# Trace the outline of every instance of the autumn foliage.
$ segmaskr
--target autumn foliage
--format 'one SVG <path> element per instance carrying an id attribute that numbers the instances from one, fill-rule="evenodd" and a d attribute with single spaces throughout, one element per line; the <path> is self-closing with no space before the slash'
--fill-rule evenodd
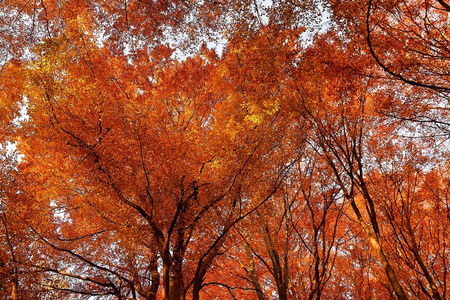
<path id="1" fill-rule="evenodd" d="M 450 3 L 443 0 L 409 1 L 245 1 L 105 1 L 13 0 L 0 2 L 0 299 L 259 299 L 449 299 L 450 199 L 449 146 L 450 129 L 448 76 Z"/>

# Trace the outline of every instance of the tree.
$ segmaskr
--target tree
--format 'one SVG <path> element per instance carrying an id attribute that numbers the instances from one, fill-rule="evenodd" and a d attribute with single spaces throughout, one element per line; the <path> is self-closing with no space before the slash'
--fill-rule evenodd
<path id="1" fill-rule="evenodd" d="M 169 1 L 28 1 L 16 0 L 1 3 L 0 26 L 1 61 L 0 85 L 1 205 L 0 212 L 2 297 L 14 299 L 94 298 L 101 299 L 249 299 L 394 298 L 447 298 L 448 230 L 447 172 L 448 139 L 446 1 L 387 1 Z M 330 13 L 331 25 L 313 37 L 307 37 L 323 9 Z"/>
<path id="2" fill-rule="evenodd" d="M 389 101 L 380 107 L 382 112 L 394 118 L 410 122 L 421 123 L 423 127 L 430 127 L 437 131 L 438 135 L 444 134 L 448 136 L 448 116 L 447 112 L 448 94 L 447 78 L 448 71 L 445 62 L 448 56 L 448 26 L 447 17 L 449 5 L 444 0 L 419 2 L 415 1 L 398 1 L 386 3 L 379 1 L 353 1 L 345 3 L 338 1 L 330 1 L 334 19 L 339 23 L 346 36 L 360 45 L 358 52 L 362 55 L 366 54 L 372 56 L 373 62 L 380 67 L 376 69 L 358 68 L 360 72 L 372 76 L 379 76 L 386 77 L 386 84 L 391 88 L 390 93 Z"/>
<path id="3" fill-rule="evenodd" d="M 27 91 L 30 122 L 23 132 L 27 139 L 23 141 L 26 163 L 22 164 L 24 180 L 34 183 L 25 192 L 40 202 L 45 220 L 43 224 L 32 223 L 32 229 L 52 254 L 61 258 L 59 262 L 37 265 L 44 271 L 69 280 L 48 284 L 49 289 L 92 295 L 155 298 L 161 281 L 164 299 L 183 299 L 188 294 L 197 299 L 206 274 L 218 254 L 230 229 L 275 194 L 289 167 L 290 157 L 281 157 L 277 168 L 266 168 L 270 154 L 280 147 L 282 135 L 272 135 L 276 131 L 280 133 L 276 106 L 260 111 L 253 109 L 249 100 L 242 106 L 242 92 L 234 87 L 226 76 L 228 66 L 216 66 L 213 53 L 204 50 L 205 60 L 199 55 L 180 62 L 171 59 L 172 49 L 164 46 L 135 52 L 136 63 L 130 64 L 126 58 L 95 44 L 95 38 L 83 30 L 83 23 L 68 22 L 63 35 L 47 39 L 34 50 L 36 57 L 29 69 L 30 85 Z M 256 191 L 251 184 L 257 181 L 266 183 Z M 255 198 L 250 204 L 241 200 L 244 196 Z M 253 104 L 261 97 L 254 93 Z M 162 273 L 157 267 L 162 264 Z"/>
<path id="4" fill-rule="evenodd" d="M 345 198 L 351 206 L 357 221 L 366 234 L 372 247 L 384 269 L 391 286 L 399 299 L 407 299 L 406 293 L 399 280 L 398 276 L 384 250 L 378 214 L 375 200 L 369 191 L 365 173 L 367 166 L 367 150 L 364 142 L 372 136 L 369 132 L 369 127 L 376 117 L 367 105 L 367 88 L 362 84 L 354 85 L 356 73 L 350 72 L 339 72 L 340 78 L 333 84 L 329 78 L 336 78 L 334 65 L 332 60 L 331 63 L 323 65 L 323 70 L 313 69 L 319 78 L 314 81 L 310 90 L 303 91 L 299 89 L 299 109 L 309 120 L 315 137 L 311 138 L 313 147 L 320 155 L 324 157 L 334 174 L 336 182 L 340 187 Z M 336 53 L 336 56 L 345 57 L 346 53 Z M 323 89 L 322 87 L 324 82 L 331 88 Z M 358 196 L 362 197 L 363 203 L 358 203 Z"/>
<path id="5" fill-rule="evenodd" d="M 423 293 L 435 299 L 442 299 L 441 292 L 437 287 L 440 280 L 430 273 L 428 254 L 420 253 L 423 248 L 416 243 L 416 232 L 412 228 L 420 228 L 421 221 L 413 221 L 413 217 L 419 216 L 420 208 L 416 208 L 415 194 L 423 172 L 426 173 L 427 165 L 430 161 L 439 162 L 439 157 L 430 154 L 426 156 L 422 155 L 425 140 L 414 142 L 406 137 L 411 129 L 402 122 L 396 122 L 377 111 L 375 95 L 380 95 L 373 84 L 379 81 L 368 77 L 364 78 L 351 67 L 350 60 L 341 58 L 352 54 L 350 43 L 345 50 L 335 51 L 335 56 L 325 60 L 315 53 L 310 57 L 306 54 L 303 58 L 314 60 L 307 65 L 317 66 L 296 75 L 316 79 L 305 87 L 296 86 L 299 100 L 295 109 L 302 114 L 300 118 L 307 118 L 311 125 L 313 135 L 308 139 L 315 150 L 326 162 L 334 174 L 335 180 L 352 211 L 350 216 L 360 224 L 383 268 L 388 282 L 388 290 L 402 300 L 412 295 L 419 297 Z M 407 267 L 417 271 L 413 277 L 418 283 L 419 289 L 413 286 L 405 273 Z M 326 44 L 321 44 L 322 49 L 334 47 L 329 36 Z M 378 181 L 378 174 L 383 174 L 384 182 Z M 338 38 L 336 42 L 338 49 L 343 49 Z M 421 235 L 420 240 L 432 240 Z M 404 250 L 398 257 L 398 249 Z M 316 63 L 322 58 L 325 63 Z M 386 191 L 380 195 L 380 189 Z M 434 255 L 440 252 L 435 249 Z M 424 277 L 418 276 L 419 271 Z"/>
<path id="6" fill-rule="evenodd" d="M 331 279 L 336 260 L 342 243 L 347 237 L 348 231 L 341 227 L 341 220 L 343 212 L 338 200 L 339 189 L 332 187 L 331 176 L 327 176 L 322 173 L 312 153 L 305 152 L 290 173 L 289 182 L 277 195 L 258 210 L 252 219 L 241 222 L 235 231 L 236 238 L 232 241 L 240 240 L 239 245 L 229 251 L 231 260 L 227 265 L 236 264 L 241 271 L 233 271 L 236 275 L 247 280 L 239 284 L 242 290 L 249 282 L 261 300 L 276 295 L 281 299 L 300 298 L 319 299 L 323 297 L 335 295 L 326 286 L 327 282 Z"/>

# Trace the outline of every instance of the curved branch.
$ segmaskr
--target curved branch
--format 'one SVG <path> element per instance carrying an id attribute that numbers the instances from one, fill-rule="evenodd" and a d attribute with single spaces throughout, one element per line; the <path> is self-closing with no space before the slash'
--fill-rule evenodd
<path id="1" fill-rule="evenodd" d="M 450 12 L 450 5 L 442 0 L 437 0 L 439 4 L 441 4 L 444 8 L 445 10 Z"/>
<path id="2" fill-rule="evenodd" d="M 372 0 L 369 0 L 368 5 L 366 20 L 367 34 L 366 38 L 369 48 L 370 53 L 375 60 L 378 65 L 387 73 L 396 78 L 410 85 L 429 89 L 441 92 L 450 92 L 449 88 L 444 87 L 431 84 L 419 82 L 414 80 L 407 79 L 402 75 L 395 72 L 390 69 L 383 63 L 375 52 L 373 46 L 370 35 L 372 31 L 369 24 L 371 10 L 372 8 Z M 448 5 L 441 0 L 438 0 L 441 5 Z M 450 10 L 450 5 L 449 8 Z"/>

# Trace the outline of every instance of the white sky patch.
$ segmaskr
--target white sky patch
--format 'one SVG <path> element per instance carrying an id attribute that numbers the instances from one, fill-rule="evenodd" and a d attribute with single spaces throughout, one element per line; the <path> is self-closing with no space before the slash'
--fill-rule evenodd
<path id="1" fill-rule="evenodd" d="M 51 199 L 49 205 L 53 211 L 54 219 L 56 221 L 60 223 L 68 222 L 69 224 L 73 224 L 73 220 L 70 217 L 70 215 L 65 208 L 61 207 L 59 207 L 56 201 L 52 200 Z M 61 234 L 61 229 L 59 226 L 57 229 L 57 233 Z"/>
<path id="2" fill-rule="evenodd" d="M 3 159 L 6 157 L 12 158 L 18 163 L 19 163 L 23 160 L 24 156 L 24 154 L 19 153 L 17 149 L 17 142 L 15 141 L 7 141 L 4 145 L 0 144 L 0 150 L 5 150 Z M 12 122 L 15 126 L 19 128 L 21 127 L 23 122 L 25 122 L 29 120 L 29 116 L 27 112 L 28 110 L 28 100 L 25 96 L 23 100 L 19 105 L 19 116 L 16 117 Z"/>
<path id="3" fill-rule="evenodd" d="M 6 142 L 6 144 L 4 145 L 0 145 L 0 149 L 4 150 L 2 149 L 4 148 L 6 150 L 5 153 L 6 156 L 13 156 L 17 150 L 17 146 L 16 142 Z"/>
<path id="4" fill-rule="evenodd" d="M 23 123 L 29 120 L 28 110 L 28 106 L 29 102 L 27 97 L 25 95 L 21 103 L 19 103 L 19 116 L 17 117 L 12 121 L 14 125 L 20 127 L 22 124 Z"/>
<path id="5" fill-rule="evenodd" d="M 211 41 L 208 41 L 206 44 L 207 48 L 211 50 L 215 50 L 215 51 L 219 57 L 221 57 L 223 53 L 223 51 L 227 44 L 228 40 L 222 35 L 218 35 L 215 40 Z"/>
<path id="6" fill-rule="evenodd" d="M 273 6 L 273 2 L 270 0 L 258 0 L 254 1 L 255 5 L 253 7 L 253 13 L 258 19 L 261 23 L 263 25 L 267 25 L 269 21 L 268 9 Z"/>
<path id="7" fill-rule="evenodd" d="M 301 43 L 304 48 L 311 46 L 314 40 L 315 36 L 326 32 L 332 28 L 333 24 L 331 17 L 331 12 L 329 8 L 325 7 L 321 1 L 317 1 L 317 10 L 320 12 L 316 21 L 312 24 L 307 24 L 306 29 L 300 36 L 302 43 Z"/>

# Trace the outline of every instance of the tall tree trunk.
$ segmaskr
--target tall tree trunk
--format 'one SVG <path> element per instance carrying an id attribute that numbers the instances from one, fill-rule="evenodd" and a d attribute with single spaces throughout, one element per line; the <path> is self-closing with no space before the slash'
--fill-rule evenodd
<path id="1" fill-rule="evenodd" d="M 163 263 L 163 300 L 184 300 L 185 297 L 184 292 L 184 283 L 182 274 L 182 270 L 181 263 L 176 263 L 169 262 L 171 263 Z"/>
<path id="2" fill-rule="evenodd" d="M 282 264 L 281 264 L 279 255 L 277 250 L 275 249 L 274 244 L 270 236 L 270 232 L 266 223 L 264 227 L 264 239 L 265 245 L 272 263 L 273 273 L 274 278 L 277 286 L 278 296 L 280 300 L 287 300 L 287 283 L 284 279 L 287 277 L 282 274 L 288 270 L 284 270 Z"/>
<path id="3" fill-rule="evenodd" d="M 437 287 L 425 263 L 420 256 L 419 251 L 419 247 L 416 242 L 412 227 L 410 225 L 408 220 L 407 228 L 408 227 L 409 234 L 411 237 L 411 244 L 410 248 L 423 273 L 432 292 L 432 296 L 434 300 L 440 300 L 442 299 L 440 295 Z"/>
<path id="4" fill-rule="evenodd" d="M 17 285 L 18 285 L 16 280 L 15 279 L 12 283 L 12 287 L 11 296 L 12 300 L 18 300 L 18 296 Z"/>
<path id="5" fill-rule="evenodd" d="M 248 270 L 251 280 L 253 286 L 256 292 L 258 299 L 259 300 L 264 300 L 264 295 L 262 291 L 261 284 L 260 286 L 259 280 L 256 274 L 256 269 L 254 259 L 251 248 L 251 246 L 247 240 L 246 238 L 244 246 L 248 260 L 249 258 L 249 263 Z"/>
<path id="6" fill-rule="evenodd" d="M 157 258 L 156 254 L 153 254 L 151 259 L 150 266 L 150 270 L 152 283 L 150 289 L 147 299 L 150 300 L 156 300 L 157 292 L 159 288 L 160 280 L 160 274 L 159 274 L 157 266 L 158 266 Z"/>
<path id="7" fill-rule="evenodd" d="M 168 253 L 163 253 L 162 257 L 163 263 L 163 299 L 165 300 L 169 300 L 170 292 L 170 261 Z"/>
<path id="8" fill-rule="evenodd" d="M 179 270 L 175 270 L 175 272 L 171 272 L 169 282 L 169 295 L 168 300 L 184 300 L 184 288 L 182 276 L 180 276 L 179 272 L 176 272 Z M 177 269 L 179 268 L 174 268 Z"/>
<path id="9" fill-rule="evenodd" d="M 353 198 L 351 198 L 351 205 L 357 217 L 358 221 L 367 235 L 369 239 L 370 244 L 375 252 L 379 260 L 382 265 L 388 279 L 393 289 L 395 294 L 399 300 L 407 300 L 408 298 L 395 273 L 386 256 L 385 255 L 380 242 L 377 236 L 371 232 L 366 223 L 363 219 L 363 217 Z"/>

